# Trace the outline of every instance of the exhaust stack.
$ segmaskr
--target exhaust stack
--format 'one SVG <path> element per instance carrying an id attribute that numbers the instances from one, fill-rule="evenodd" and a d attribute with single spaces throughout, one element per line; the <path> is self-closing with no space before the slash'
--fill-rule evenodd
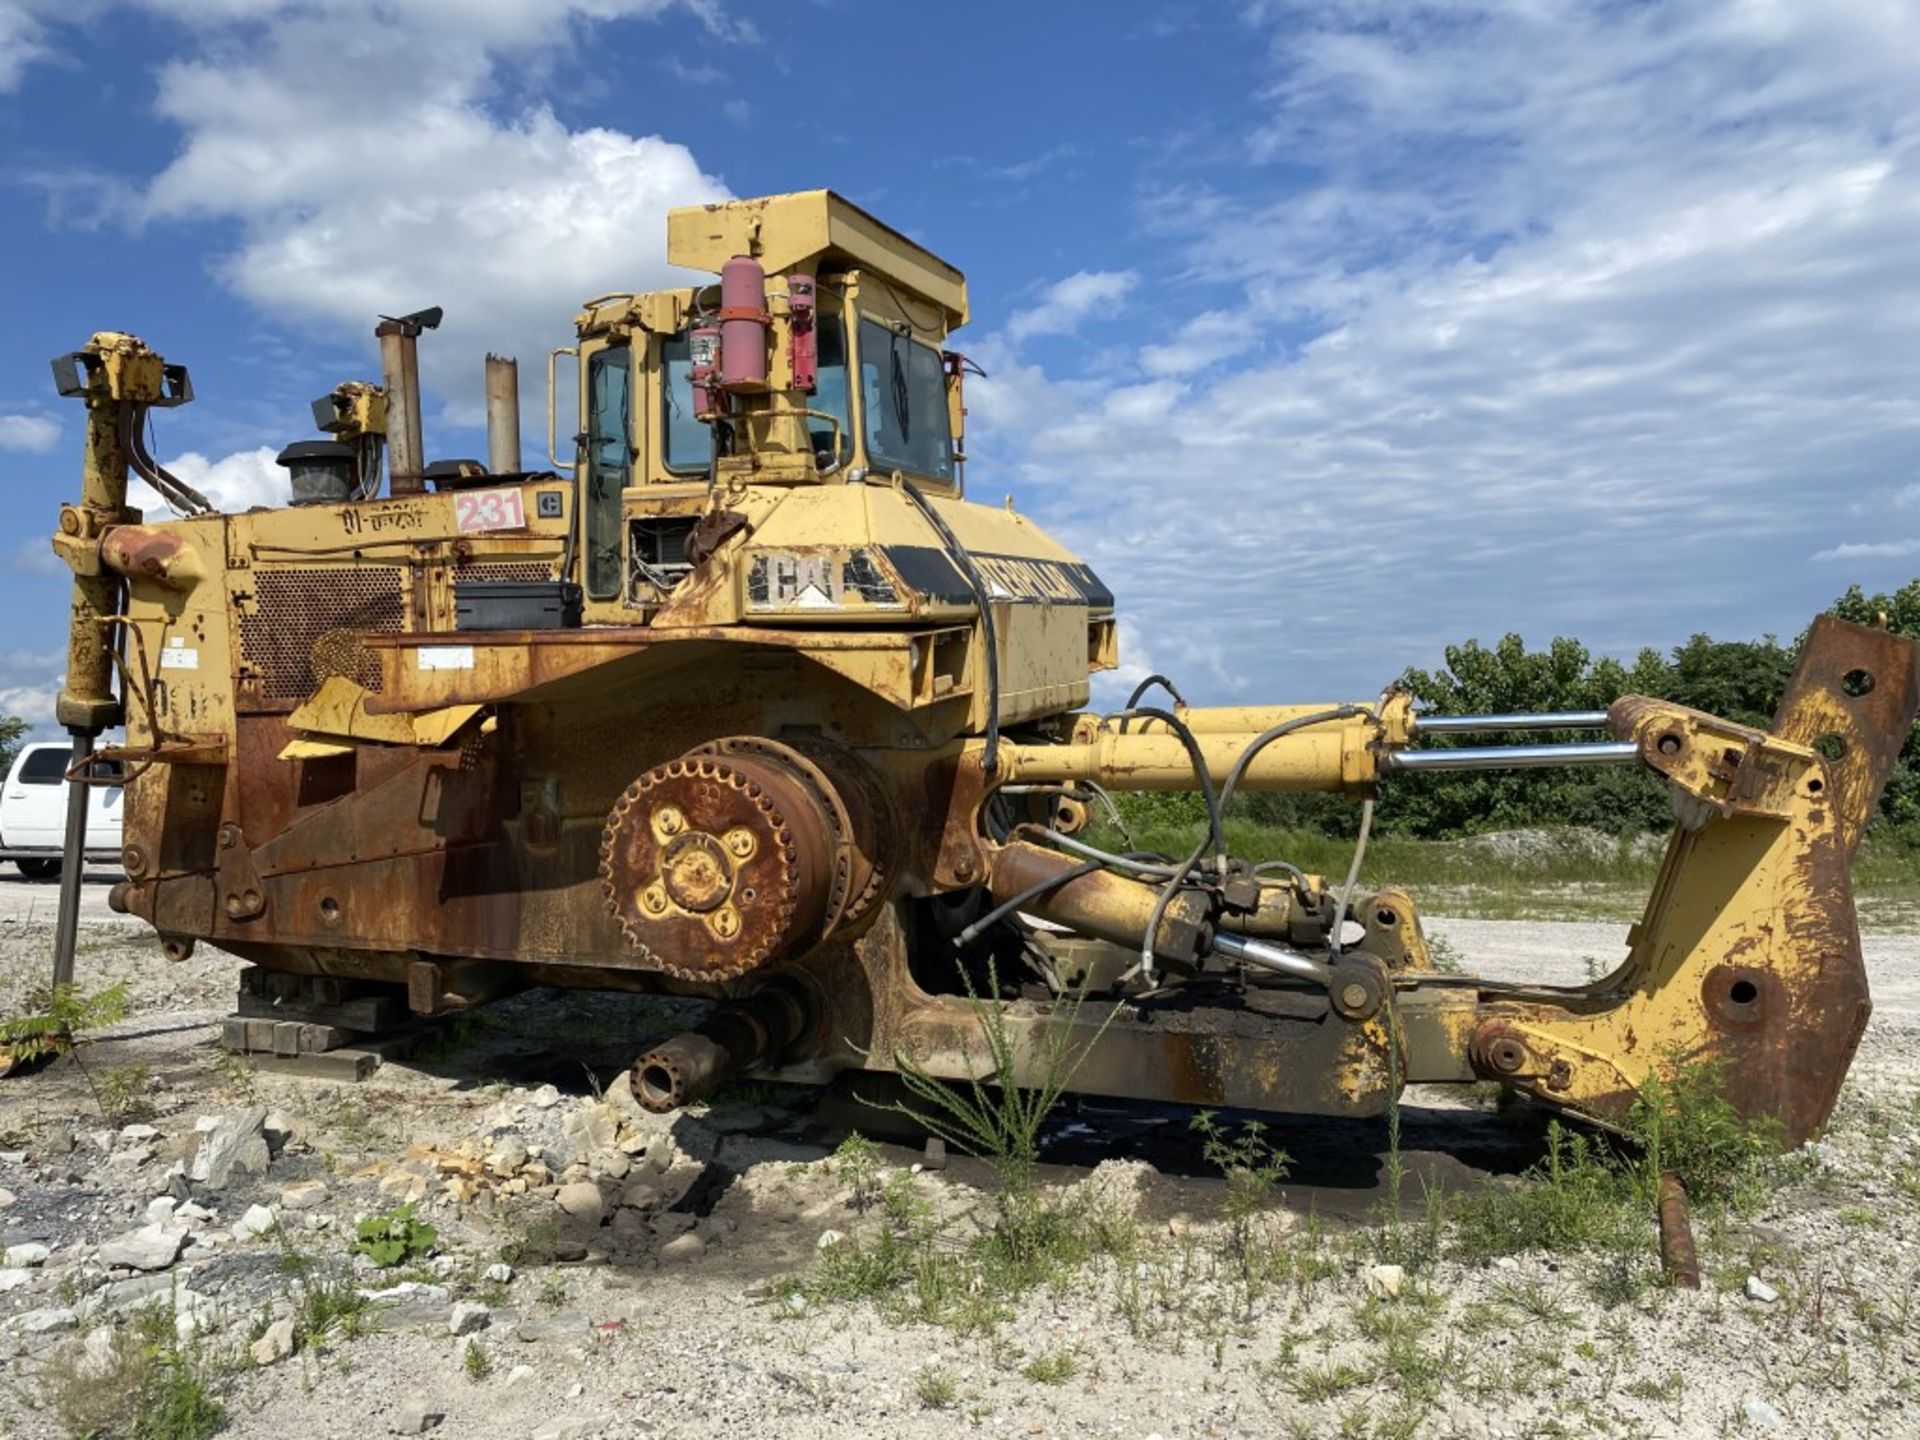
<path id="1" fill-rule="evenodd" d="M 388 453 L 389 493 L 395 495 L 421 493 L 425 487 L 420 388 L 417 364 L 417 337 L 425 330 L 438 328 L 444 313 L 439 306 L 400 317 L 383 316 L 374 333 L 380 341 L 384 382 L 388 397 L 389 413 Z"/>
<path id="2" fill-rule="evenodd" d="M 522 466 L 517 359 L 490 354 L 485 359 L 485 386 L 488 444 L 488 467 L 490 472 L 497 475 L 522 473 Z"/>

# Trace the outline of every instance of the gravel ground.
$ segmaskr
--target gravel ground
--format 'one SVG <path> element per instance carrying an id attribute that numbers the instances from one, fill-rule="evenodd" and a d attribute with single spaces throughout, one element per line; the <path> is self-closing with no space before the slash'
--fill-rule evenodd
<path id="1" fill-rule="evenodd" d="M 1249 1299 L 1235 1281 L 1218 1185 L 1196 1160 L 1181 1117 L 1143 1107 L 1070 1108 L 1056 1125 L 1046 1183 L 1084 1185 L 1135 1211 L 1147 1242 L 1135 1261 L 1096 1260 L 1072 1285 L 1040 1290 L 989 1335 L 884 1320 L 864 1303 L 791 1303 L 774 1282 L 817 1265 L 822 1234 L 875 1232 L 822 1159 L 840 1134 L 830 1108 L 767 1086 L 665 1123 L 592 1086 L 674 1016 L 655 1000 L 535 992 L 499 1006 L 358 1087 L 291 1079 L 221 1063 L 209 1026 L 229 1008 L 239 963 L 210 950 L 169 966 L 148 937 L 104 912 L 104 885 L 89 885 L 80 961 L 83 984 L 128 983 L 134 1011 L 74 1063 L 0 1083 L 0 1243 L 30 1246 L 0 1268 L 0 1440 L 66 1434 L 48 1399 L 140 1304 L 170 1305 L 223 1392 L 234 1437 L 350 1437 L 423 1431 L 447 1437 L 1010 1435 L 1171 1436 L 1920 1435 L 1920 1171 L 1916 1171 L 1920 936 L 1880 932 L 1867 937 L 1877 1008 L 1834 1129 L 1756 1218 L 1700 1234 L 1709 1277 L 1702 1293 L 1611 1294 L 1602 1262 L 1536 1253 L 1480 1265 L 1443 1260 L 1387 1300 L 1368 1219 L 1378 1216 L 1385 1135 L 1381 1126 L 1284 1126 L 1276 1137 L 1297 1158 L 1264 1241 L 1325 1271 Z M 439 1232 L 435 1255 L 403 1270 L 417 1289 L 376 1305 L 370 1331 L 258 1364 L 248 1352 L 299 1295 L 287 1253 L 376 1290 L 396 1273 L 344 1269 L 354 1220 L 413 1195 Z M 1537 1140 L 1458 1093 L 1412 1095 L 1404 1144 L 1414 1181 L 1453 1189 L 1526 1163 Z M 1431 923 L 1479 972 L 1569 981 L 1620 954 L 1618 925 L 1440 920 Z M 0 880 L 0 1008 L 11 1009 L 46 965 L 53 889 Z M 980 1201 L 978 1166 L 958 1163 L 901 1180 L 938 1214 L 959 1214 Z M 182 1253 L 149 1272 L 109 1268 L 101 1247 L 147 1225 L 154 1199 L 177 1201 L 144 1243 Z M 239 1157 L 224 1184 L 172 1174 L 206 1155 L 201 1116 L 225 1119 Z M 131 1130 L 101 1116 L 123 1093 L 142 1105 Z M 883 1162 L 905 1171 L 919 1152 L 886 1146 Z"/>

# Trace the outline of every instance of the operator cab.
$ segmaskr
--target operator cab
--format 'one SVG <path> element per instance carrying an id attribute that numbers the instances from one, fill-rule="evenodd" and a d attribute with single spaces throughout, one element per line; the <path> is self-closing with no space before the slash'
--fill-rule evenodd
<path id="1" fill-rule="evenodd" d="M 967 318 L 965 279 L 952 267 L 828 190 L 673 211 L 669 218 L 669 259 L 679 266 L 721 273 L 719 284 L 596 299 L 576 318 L 577 343 L 554 354 L 573 354 L 579 367 L 582 579 L 588 604 L 655 605 L 693 566 L 688 544 L 717 487 L 735 498 L 757 487 L 908 481 L 927 494 L 959 498 L 962 492 L 962 357 L 944 348 L 947 336 Z M 562 470 L 568 463 L 555 447 L 549 458 Z M 550 446 L 561 426 L 550 413 Z"/>

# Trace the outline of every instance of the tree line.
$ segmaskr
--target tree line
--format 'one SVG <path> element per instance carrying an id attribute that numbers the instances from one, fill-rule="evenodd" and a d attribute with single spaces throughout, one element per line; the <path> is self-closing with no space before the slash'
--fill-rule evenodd
<path id="1" fill-rule="evenodd" d="M 1543 650 L 1530 650 L 1516 633 L 1489 646 L 1472 639 L 1445 649 L 1443 666 L 1409 669 L 1399 680 L 1423 709 L 1443 714 L 1603 710 L 1623 694 L 1643 694 L 1671 700 L 1738 723 L 1767 728 L 1791 673 L 1800 638 L 1786 645 L 1775 636 L 1725 642 L 1699 633 L 1667 653 L 1645 648 L 1630 662 L 1595 656 L 1575 638 L 1556 638 Z M 1574 824 L 1621 834 L 1668 828 L 1672 814 L 1666 785 L 1641 765 L 1556 770 L 1426 773 L 1394 777 L 1384 785 L 1375 829 L 1418 838 L 1454 838 L 1479 832 Z M 1250 794 L 1234 802 L 1235 814 L 1279 827 L 1350 836 L 1357 826 L 1358 807 L 1340 796 Z M 1854 585 L 1829 608 L 1831 614 L 1920 637 L 1920 578 L 1891 593 L 1868 594 Z M 1920 748 L 1910 735 L 1883 798 L 1876 829 L 1920 841 Z M 1126 808 L 1146 823 L 1200 817 L 1197 796 L 1129 797 Z M 1460 737 L 1461 744 L 1541 743 L 1595 738 L 1590 731 Z"/>

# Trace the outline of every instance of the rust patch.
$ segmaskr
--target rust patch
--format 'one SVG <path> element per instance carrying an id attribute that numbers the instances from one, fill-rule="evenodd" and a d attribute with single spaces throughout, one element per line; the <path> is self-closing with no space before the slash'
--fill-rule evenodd
<path id="1" fill-rule="evenodd" d="M 1772 730 L 1778 736 L 1822 751 L 1826 771 L 1820 791 L 1833 805 L 1847 855 L 1852 853 L 1920 711 L 1920 665 L 1913 640 L 1823 614 L 1814 621 L 1774 720 Z M 1839 750 L 1837 758 L 1824 752 Z"/>

